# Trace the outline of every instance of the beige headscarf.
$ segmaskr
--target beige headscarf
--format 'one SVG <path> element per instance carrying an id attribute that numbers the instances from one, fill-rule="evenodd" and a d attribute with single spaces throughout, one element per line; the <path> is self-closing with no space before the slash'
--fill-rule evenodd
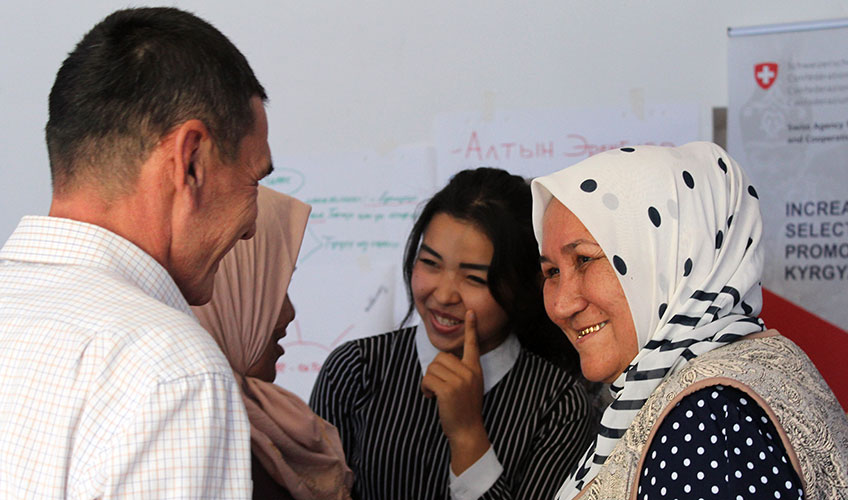
<path id="1" fill-rule="evenodd" d="M 337 429 L 319 417 L 297 396 L 274 384 L 245 375 L 260 359 L 270 340 L 284 302 L 300 248 L 311 207 L 289 196 L 260 186 L 258 196 L 258 213 L 255 237 L 240 241 L 222 260 L 215 277 L 213 295 L 209 304 L 192 308 L 200 322 L 213 336 L 228 359 L 241 389 L 251 426 L 251 446 L 254 454 L 273 478 L 287 489 L 295 499 L 346 499 L 354 477 L 346 464 Z"/>

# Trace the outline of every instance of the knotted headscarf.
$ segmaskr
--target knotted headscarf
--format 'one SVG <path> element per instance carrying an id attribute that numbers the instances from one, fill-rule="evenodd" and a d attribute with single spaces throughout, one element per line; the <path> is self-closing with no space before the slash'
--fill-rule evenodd
<path id="1" fill-rule="evenodd" d="M 274 384 L 247 375 L 269 345 L 287 293 L 311 208 L 295 198 L 260 186 L 258 196 L 258 212 L 255 235 L 251 240 L 240 240 L 222 260 L 215 277 L 212 299 L 207 305 L 192 308 L 200 322 L 212 335 L 229 361 L 241 389 L 251 428 L 251 447 L 254 454 L 275 481 L 282 485 L 298 500 L 347 498 L 354 477 L 346 464 L 338 432 L 334 427 L 319 417 L 296 395 Z"/>
<path id="2" fill-rule="evenodd" d="M 567 499 L 577 494 L 597 473 L 642 406 L 659 384 L 691 359 L 765 328 L 758 316 L 762 305 L 760 280 L 763 266 L 762 223 L 757 192 L 739 166 L 717 145 L 700 142 L 677 147 L 635 146 L 604 152 L 551 175 L 532 180 L 534 232 L 541 246 L 544 213 L 554 197 L 578 217 L 599 244 L 616 272 L 631 311 L 640 350 L 627 368 L 610 386 L 614 400 L 602 416 L 599 434 L 584 456 L 574 474 L 565 483 L 556 498 Z"/>

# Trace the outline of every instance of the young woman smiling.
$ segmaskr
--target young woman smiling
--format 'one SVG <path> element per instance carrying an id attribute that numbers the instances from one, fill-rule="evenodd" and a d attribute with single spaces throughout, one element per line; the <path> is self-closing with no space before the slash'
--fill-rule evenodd
<path id="1" fill-rule="evenodd" d="M 403 269 L 410 305 L 405 322 L 417 313 L 421 325 L 346 343 L 334 351 L 323 366 L 311 398 L 312 409 L 338 427 L 347 458 L 355 474 L 353 497 L 362 499 L 445 498 L 461 499 L 551 498 L 557 490 L 552 478 L 565 478 L 592 436 L 591 408 L 582 384 L 574 374 L 574 352 L 545 314 L 541 291 L 538 249 L 532 232 L 530 187 L 524 179 L 499 169 L 482 168 L 460 172 L 424 206 L 408 238 Z M 546 359 L 536 352 L 558 359 L 560 364 Z"/>

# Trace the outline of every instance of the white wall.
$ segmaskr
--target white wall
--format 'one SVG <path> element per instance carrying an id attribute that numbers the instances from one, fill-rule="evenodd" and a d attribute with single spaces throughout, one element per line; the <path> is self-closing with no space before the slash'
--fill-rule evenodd
<path id="1" fill-rule="evenodd" d="M 702 139 L 711 138 L 710 108 L 727 105 L 726 27 L 848 17 L 848 4 L 843 0 L 712 0 L 616 0 L 480 1 L 430 0 L 423 2 L 397 1 L 213 1 L 187 0 L 171 2 L 213 22 L 245 53 L 271 97 L 269 112 L 271 142 L 274 153 L 297 154 L 369 149 L 386 152 L 397 145 L 430 141 L 434 115 L 445 111 L 636 104 L 642 101 L 697 101 L 702 108 Z M 43 138 L 49 89 L 59 64 L 84 32 L 110 11 L 128 5 L 123 2 L 85 0 L 63 3 L 41 0 L 6 2 L 0 8 L 0 209 L 0 241 L 5 240 L 24 213 L 46 214 L 50 204 L 49 172 Z"/>

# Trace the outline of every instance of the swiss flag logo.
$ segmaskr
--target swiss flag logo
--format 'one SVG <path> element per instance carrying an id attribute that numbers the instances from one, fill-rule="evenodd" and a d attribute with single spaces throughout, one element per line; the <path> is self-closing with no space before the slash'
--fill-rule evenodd
<path id="1" fill-rule="evenodd" d="M 776 80 L 778 72 L 778 64 L 773 62 L 758 63 L 754 67 L 754 77 L 758 85 L 764 90 L 768 90 Z"/>

